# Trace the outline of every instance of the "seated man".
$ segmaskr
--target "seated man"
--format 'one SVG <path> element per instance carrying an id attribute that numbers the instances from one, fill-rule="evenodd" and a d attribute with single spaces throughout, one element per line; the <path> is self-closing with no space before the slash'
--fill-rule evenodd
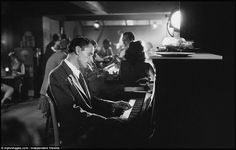
<path id="1" fill-rule="evenodd" d="M 83 73 L 86 67 L 87 68 L 89 63 L 91 63 L 94 52 L 94 48 L 90 40 L 83 38 L 75 38 L 70 43 L 68 51 L 69 53 L 67 57 L 59 66 L 52 70 L 49 77 L 50 81 L 49 87 L 52 95 L 55 101 L 58 113 L 57 113 L 61 122 L 60 130 L 60 134 L 62 137 L 63 145 L 61 146 L 68 147 L 78 147 L 79 140 L 81 135 L 91 130 L 89 129 L 95 129 L 92 135 L 93 146 L 98 146 L 105 147 L 109 144 L 120 141 L 120 137 L 114 134 L 115 128 L 119 128 L 122 127 L 122 120 L 118 117 L 110 115 L 114 112 L 119 109 L 124 110 L 130 109 L 131 106 L 126 102 L 122 101 L 118 101 L 114 102 L 112 101 L 104 100 L 91 96 L 86 83 L 83 77 L 82 71 Z"/>
<path id="2" fill-rule="evenodd" d="M 123 60 L 125 60 L 124 54 L 125 56 L 126 51 L 128 48 L 130 43 L 135 40 L 135 37 L 133 33 L 131 32 L 126 32 L 122 34 L 122 39 L 123 45 L 124 47 L 120 50 L 119 55 L 119 57 Z"/>
<path id="3" fill-rule="evenodd" d="M 109 63 L 112 59 L 114 54 L 111 46 L 112 44 L 109 39 L 104 39 L 103 42 L 103 46 L 99 51 L 98 49 L 96 53 L 95 51 L 95 61 L 99 62 L 103 62 L 104 63 L 103 66 Z"/>

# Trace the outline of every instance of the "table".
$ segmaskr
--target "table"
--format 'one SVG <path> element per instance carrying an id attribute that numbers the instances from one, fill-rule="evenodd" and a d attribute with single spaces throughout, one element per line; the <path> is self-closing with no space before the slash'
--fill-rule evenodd
<path id="1" fill-rule="evenodd" d="M 7 84 L 8 85 L 14 88 L 15 92 L 14 90 L 13 98 L 15 101 L 15 99 L 19 100 L 20 97 L 20 99 L 22 98 L 22 94 L 23 80 L 23 76 L 21 75 L 14 75 L 16 76 L 10 75 L 6 75 L 8 76 L 1 76 L 1 83 Z"/>

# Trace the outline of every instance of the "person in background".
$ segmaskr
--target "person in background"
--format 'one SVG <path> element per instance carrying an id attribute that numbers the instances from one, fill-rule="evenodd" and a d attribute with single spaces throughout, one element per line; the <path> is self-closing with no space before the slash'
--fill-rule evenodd
<path id="1" fill-rule="evenodd" d="M 22 99 L 24 94 L 26 94 L 22 91 L 24 91 L 24 84 L 26 72 L 25 65 L 22 60 L 18 58 L 15 52 L 11 52 L 10 54 L 9 52 L 10 59 L 11 57 L 11 62 L 10 66 L 11 64 L 10 70 L 11 68 L 11 74 L 14 78 L 13 82 L 9 85 L 13 87 L 15 92 L 14 93 L 12 97 L 12 99 L 19 101 L 24 100 Z"/>
<path id="2" fill-rule="evenodd" d="M 77 141 L 80 139 L 81 134 L 85 134 L 92 139 L 88 140 L 93 143 L 86 146 L 94 147 L 99 146 L 104 147 L 108 146 L 113 146 L 114 142 L 119 142 L 123 139 L 119 136 L 120 130 L 116 135 L 114 132 L 116 128 L 122 127 L 121 123 L 123 120 L 111 113 L 117 110 L 125 110 L 130 109 L 131 106 L 126 102 L 122 101 L 113 102 L 113 101 L 106 100 L 91 96 L 90 92 L 86 83 L 83 76 L 83 71 L 87 68 L 89 63 L 93 60 L 94 48 L 90 40 L 83 38 L 76 38 L 71 41 L 68 51 L 69 53 L 66 59 L 62 61 L 60 65 L 50 72 L 50 82 L 49 87 L 53 98 L 57 105 L 57 113 L 61 121 L 60 134 L 62 138 L 62 147 L 69 147 L 74 148 L 79 146 Z M 86 134 L 91 129 L 95 131 L 90 134 Z"/>
<path id="3" fill-rule="evenodd" d="M 6 100 L 7 101 L 12 99 L 12 96 L 14 92 L 14 88 L 10 86 L 3 83 L 1 83 L 1 106 L 2 108 Z"/>
<path id="4" fill-rule="evenodd" d="M 63 50 L 68 48 L 69 42 L 69 37 L 68 39 L 66 34 L 62 34 L 61 36 L 60 45 L 60 49 Z"/>
<path id="5" fill-rule="evenodd" d="M 103 45 L 102 49 L 98 52 L 98 55 L 104 59 L 107 57 L 112 56 L 113 56 L 113 51 L 111 47 L 112 44 L 110 40 L 108 39 L 104 39 L 103 41 Z"/>
<path id="6" fill-rule="evenodd" d="M 119 57 L 123 60 L 126 58 L 124 57 L 127 49 L 128 48 L 130 43 L 135 40 L 135 37 L 133 33 L 131 32 L 124 32 L 122 35 L 123 48 L 121 50 L 119 54 Z"/>
<path id="7" fill-rule="evenodd" d="M 43 81 L 42 86 L 41 84 L 39 103 L 39 108 L 42 112 L 43 114 L 44 112 L 47 117 L 49 111 L 49 107 L 47 99 L 48 94 L 47 94 L 49 82 L 49 75 L 50 71 L 57 67 L 61 62 L 63 60 L 67 57 L 68 52 L 67 48 L 69 43 L 63 39 L 62 39 L 60 44 L 58 45 L 61 45 L 60 49 L 58 50 L 54 53 L 51 56 L 48 60 L 46 64 L 46 66 Z"/>
<path id="8" fill-rule="evenodd" d="M 102 63 L 100 62 L 105 63 L 102 65 L 105 65 L 111 61 L 114 54 L 111 46 L 112 44 L 110 40 L 108 39 L 104 39 L 103 42 L 103 47 L 95 53 L 95 60 L 100 63 Z"/>
<path id="9" fill-rule="evenodd" d="M 18 58 L 16 54 L 14 53 L 16 52 L 13 52 L 9 53 L 9 54 L 11 61 L 11 67 L 12 75 L 14 76 L 21 75 L 25 75 L 25 66 L 23 62 L 19 59 Z"/>
<path id="10" fill-rule="evenodd" d="M 150 59 L 148 58 L 153 54 L 151 53 L 155 52 L 155 50 L 153 44 L 150 42 L 146 42 L 145 45 L 145 51 L 144 49 L 146 58 Z"/>
<path id="11" fill-rule="evenodd" d="M 145 62 L 145 56 L 144 49 L 141 43 L 141 41 L 130 42 L 128 49 L 127 49 L 124 58 L 125 56 L 125 61 L 124 59 L 121 63 L 119 74 L 119 76 L 124 86 L 139 86 L 139 82 L 138 81 L 145 78 L 148 80 L 149 78 L 153 78 L 154 74 L 154 70 L 152 66 L 148 63 Z"/>
<path id="12" fill-rule="evenodd" d="M 60 41 L 60 36 L 57 34 L 53 34 L 52 41 L 46 46 L 45 57 L 44 62 L 46 66 L 46 63 L 50 56 L 54 53 L 55 53 L 58 48 Z"/>

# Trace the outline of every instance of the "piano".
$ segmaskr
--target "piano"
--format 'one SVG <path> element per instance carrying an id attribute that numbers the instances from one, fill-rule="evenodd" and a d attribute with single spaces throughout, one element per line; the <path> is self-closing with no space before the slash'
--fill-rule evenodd
<path id="1" fill-rule="evenodd" d="M 129 105 L 130 103 L 131 107 L 130 109 L 125 111 L 121 114 L 120 118 L 127 119 L 132 119 L 137 117 L 138 116 L 139 116 L 147 110 L 151 105 L 151 104 L 153 97 L 152 93 L 148 92 L 146 92 L 145 96 L 141 98 L 137 98 L 131 99 L 129 101 Z"/>
<path id="2" fill-rule="evenodd" d="M 153 113 L 154 107 L 150 107 L 155 105 L 154 103 L 154 99 L 153 94 L 155 93 L 146 92 L 145 96 L 141 98 L 130 98 L 129 103 L 132 107 L 128 110 L 124 111 L 121 115 L 120 118 L 127 120 L 128 125 L 124 127 L 130 133 L 124 137 L 125 141 L 127 141 L 128 142 L 124 144 L 128 147 L 142 147 L 146 144 L 145 142 L 154 135 L 156 124 L 154 120 L 153 122 Z"/>

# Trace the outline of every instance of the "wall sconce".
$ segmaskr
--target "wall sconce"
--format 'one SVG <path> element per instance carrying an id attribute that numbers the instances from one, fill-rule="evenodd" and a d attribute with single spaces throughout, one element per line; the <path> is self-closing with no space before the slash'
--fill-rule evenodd
<path id="1" fill-rule="evenodd" d="M 152 28 L 155 29 L 158 27 L 157 23 L 155 21 L 152 25 Z"/>
<path id="2" fill-rule="evenodd" d="M 180 32 L 181 20 L 181 14 L 180 10 L 176 10 L 178 11 L 173 11 L 170 16 L 167 22 L 167 28 L 168 34 L 172 37 L 174 37 L 174 32 Z"/>
<path id="3" fill-rule="evenodd" d="M 99 29 L 101 25 L 100 24 L 97 20 L 93 25 L 95 29 Z"/>

